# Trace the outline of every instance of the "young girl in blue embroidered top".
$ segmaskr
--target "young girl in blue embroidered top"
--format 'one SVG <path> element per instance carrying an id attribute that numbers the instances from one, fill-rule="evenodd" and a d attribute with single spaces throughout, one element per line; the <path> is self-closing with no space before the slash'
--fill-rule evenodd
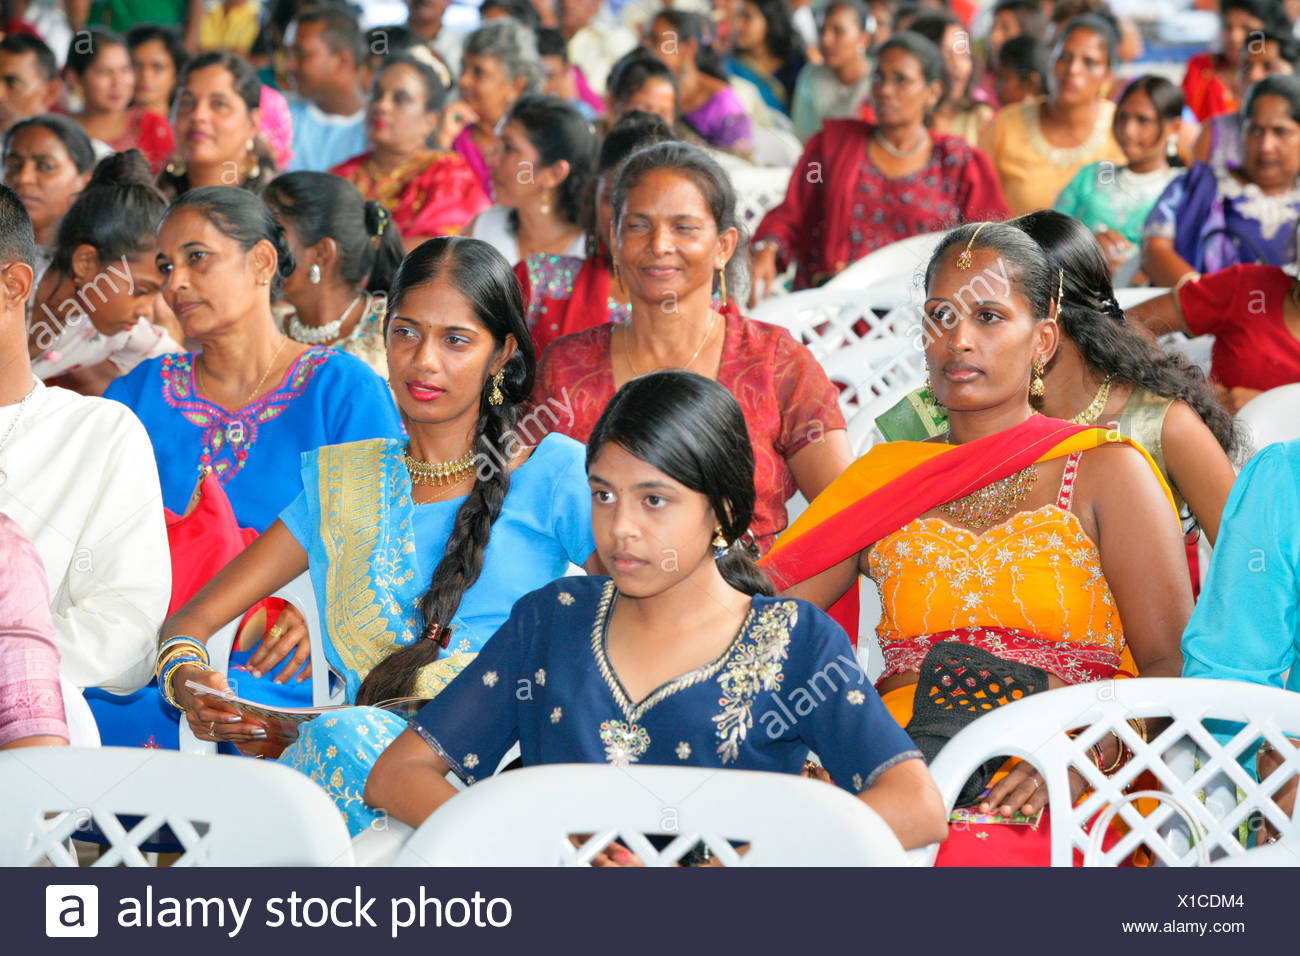
<path id="1" fill-rule="evenodd" d="M 753 457 L 740 406 L 724 387 L 691 372 L 670 371 L 647 374 L 624 384 L 603 413 L 586 448 L 593 531 L 598 554 L 611 577 L 564 578 L 525 596 L 476 658 L 381 755 L 366 784 L 366 801 L 416 826 L 455 792 L 444 776 L 450 769 L 467 782 L 492 771 L 517 740 L 524 765 L 569 762 L 681 764 L 798 773 L 810 749 L 817 751 L 834 783 L 857 794 L 886 820 L 906 847 L 942 840 L 945 817 L 937 790 L 911 741 L 887 713 L 857 664 L 846 636 L 824 613 L 804 601 L 771 598 L 771 588 L 741 542 L 754 508 Z M 627 852 L 615 847 L 598 856 L 597 863 L 627 862 Z"/>

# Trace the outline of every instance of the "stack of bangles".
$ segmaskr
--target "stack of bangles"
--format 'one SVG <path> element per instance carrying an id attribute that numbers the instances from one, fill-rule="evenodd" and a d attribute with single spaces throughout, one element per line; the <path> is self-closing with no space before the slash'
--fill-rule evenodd
<path id="1" fill-rule="evenodd" d="M 166 640 L 160 647 L 157 660 L 156 671 L 159 689 L 165 700 L 178 710 L 183 710 L 176 700 L 172 682 L 176 672 L 182 665 L 189 664 L 197 665 L 205 670 L 211 670 L 208 652 L 204 644 L 189 636 L 179 635 Z"/>
<path id="2" fill-rule="evenodd" d="M 1108 766 L 1104 766 L 1104 757 L 1099 740 L 1092 745 L 1089 749 L 1093 762 L 1102 774 L 1109 777 L 1116 773 L 1134 754 L 1119 735 L 1112 732 L 1118 744 L 1118 749 L 1113 762 Z M 1146 723 L 1143 718 L 1134 718 L 1127 721 L 1144 743 L 1149 741 Z"/>

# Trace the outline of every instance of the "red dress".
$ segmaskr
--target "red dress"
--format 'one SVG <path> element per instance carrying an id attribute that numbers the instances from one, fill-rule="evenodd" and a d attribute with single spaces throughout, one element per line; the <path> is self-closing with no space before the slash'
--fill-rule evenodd
<path id="1" fill-rule="evenodd" d="M 1184 284 L 1177 294 L 1178 304 L 1191 335 L 1213 334 L 1211 378 L 1227 388 L 1239 387 L 1266 390 L 1300 381 L 1300 340 L 1285 326 L 1283 309 L 1294 279 L 1281 269 L 1270 265 L 1238 264 Z"/>
<path id="2" fill-rule="evenodd" d="M 425 150 L 414 155 L 389 174 L 375 177 L 367 164 L 372 152 L 363 153 L 334 167 L 331 172 L 353 183 L 367 200 L 376 200 L 386 208 L 404 239 L 459 234 L 472 218 L 491 204 L 475 173 L 460 155 L 451 151 Z"/>
<path id="3" fill-rule="evenodd" d="M 1234 92 L 1224 85 L 1215 71 L 1220 62 L 1220 54 L 1201 53 L 1189 59 L 1182 87 L 1186 105 L 1195 115 L 1198 121 L 1203 122 L 1209 118 L 1227 112 L 1235 111 L 1239 106 Z"/>
<path id="4" fill-rule="evenodd" d="M 138 148 L 146 158 L 154 175 L 160 173 L 163 166 L 174 150 L 174 136 L 168 121 L 157 113 L 133 107 L 130 111 L 128 129 L 123 136 L 107 143 L 116 153 L 132 148 Z"/>
<path id="5" fill-rule="evenodd" d="M 931 155 L 924 168 L 895 180 L 885 177 L 870 159 L 866 149 L 874 127 L 858 119 L 831 119 L 809 140 L 789 182 L 785 200 L 765 215 L 754 235 L 755 241 L 770 239 L 778 242 L 778 267 L 783 270 L 792 258 L 797 264 L 794 288 L 813 288 L 876 249 L 914 235 L 946 229 L 968 221 L 1003 220 L 1009 212 L 998 178 L 987 156 L 958 137 L 931 133 Z"/>
<path id="6" fill-rule="evenodd" d="M 540 356 L 554 339 L 610 321 L 621 321 L 627 318 L 629 307 L 609 299 L 610 275 L 602 259 L 578 259 L 566 256 L 536 254 L 528 256 L 514 266 L 526 308 L 526 320 L 531 332 L 536 354 Z"/>
<path id="7" fill-rule="evenodd" d="M 746 420 L 754 452 L 757 499 L 750 530 L 760 551 L 765 553 L 786 523 L 785 503 L 797 490 L 787 460 L 826 432 L 846 427 L 838 402 L 838 392 L 810 352 L 784 329 L 742 317 L 730 303 L 724 311 L 725 333 L 717 380 L 738 399 Z M 613 324 L 606 323 L 556 340 L 541 357 L 529 420 L 585 442 L 615 390 L 610 357 Z M 546 404 L 556 411 L 550 417 L 540 410 Z M 528 441 L 540 441 L 541 434 L 528 434 Z"/>

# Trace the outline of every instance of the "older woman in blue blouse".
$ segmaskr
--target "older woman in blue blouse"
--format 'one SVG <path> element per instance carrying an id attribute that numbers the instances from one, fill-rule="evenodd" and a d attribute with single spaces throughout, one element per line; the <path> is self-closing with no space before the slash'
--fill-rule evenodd
<path id="1" fill-rule="evenodd" d="M 257 750 L 266 728 L 250 721 L 228 721 L 229 709 L 199 702 L 185 684 L 191 680 L 225 690 L 227 679 L 204 665 L 206 638 L 233 615 L 309 569 L 316 594 L 329 665 L 345 679 L 348 702 L 368 705 L 409 696 L 433 697 L 464 668 L 505 620 L 517 598 L 564 574 L 571 562 L 596 568 L 581 444 L 555 434 L 528 448 L 541 430 L 534 421 L 516 419 L 516 406 L 530 394 L 536 364 L 518 287 L 509 264 L 489 245 L 479 240 L 443 237 L 427 241 L 407 256 L 394 278 L 386 339 L 388 370 L 408 438 L 379 438 L 328 446 L 302 456 L 300 493 L 263 534 L 162 626 L 171 648 L 187 643 L 193 661 L 160 672 L 162 690 L 186 715 L 197 737 Z M 359 707 L 310 721 L 280 760 L 306 773 L 330 793 L 357 833 L 374 817 L 360 799 L 365 769 L 403 727 L 393 714 L 371 707 Z M 282 637 L 249 661 L 259 670 L 270 670 L 291 654 L 291 672 L 309 657 L 309 643 Z"/>
<path id="2" fill-rule="evenodd" d="M 424 708 L 374 765 L 364 792 L 365 800 L 416 826 L 455 792 L 444 776 L 451 770 L 467 783 L 491 773 L 516 741 L 525 765 L 572 762 L 687 765 L 799 773 L 810 749 L 817 753 L 835 784 L 858 796 L 886 820 L 905 847 L 943 840 L 946 814 L 919 751 L 890 715 L 856 663 L 846 635 L 822 611 L 804 601 L 776 598 L 741 541 L 755 504 L 752 451 L 739 403 L 717 383 L 686 371 L 656 372 L 631 380 L 614 396 L 591 435 L 586 455 L 593 528 L 599 556 L 612 576 L 564 579 L 525 596 L 471 664 Z M 597 863 L 635 863 L 616 844 L 597 857 Z"/>
<path id="3" fill-rule="evenodd" d="M 164 296 L 181 324 L 187 341 L 197 343 L 198 352 L 169 355 L 146 362 L 112 384 L 104 395 L 130 406 L 144 424 L 153 443 L 166 508 L 175 513 L 184 513 L 201 469 L 211 469 L 220 482 L 240 525 L 263 532 L 300 491 L 299 456 L 323 445 L 374 437 L 400 437 L 401 428 L 386 384 L 360 360 L 334 349 L 302 346 L 276 331 L 270 305 L 279 298 L 281 277 L 293 272 L 294 264 L 287 242 L 261 200 L 245 190 L 220 186 L 190 190 L 169 207 L 159 228 L 157 260 L 164 277 Z"/>

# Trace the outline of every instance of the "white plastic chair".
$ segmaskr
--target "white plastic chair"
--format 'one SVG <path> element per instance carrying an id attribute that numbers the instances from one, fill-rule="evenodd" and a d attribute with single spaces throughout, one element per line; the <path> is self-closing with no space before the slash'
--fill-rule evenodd
<path id="1" fill-rule="evenodd" d="M 331 674 L 323 643 L 324 637 L 313 586 L 307 571 L 271 595 L 293 605 L 301 613 L 309 634 L 312 671 L 311 680 L 313 707 L 345 703 L 345 685 L 337 676 Z M 212 668 L 224 674 L 228 671 L 230 656 L 238 628 L 239 618 L 228 623 L 209 638 L 207 645 Z M 216 754 L 216 743 L 209 741 L 201 741 L 194 737 L 184 717 L 179 721 L 179 750 L 193 754 Z"/>
<path id="2" fill-rule="evenodd" d="M 1300 772 L 1300 754 L 1283 735 L 1300 736 L 1300 694 L 1254 684 L 1194 678 L 1153 678 L 1093 682 L 1035 694 L 986 713 L 951 738 L 929 767 L 950 810 L 969 775 L 986 760 L 1000 756 L 1024 758 L 1043 774 L 1049 798 L 1052 866 L 1071 866 L 1073 851 L 1087 852 L 1090 837 L 1083 828 L 1091 817 L 1110 804 L 1124 803 L 1118 814 L 1130 831 L 1098 858 L 1103 865 L 1116 865 L 1145 843 L 1162 865 L 1189 865 L 1197 853 L 1174 809 L 1163 804 L 1143 818 L 1123 793 L 1143 770 L 1151 770 L 1163 790 L 1194 812 L 1203 832 L 1200 839 L 1213 859 L 1244 854 L 1236 829 L 1261 812 L 1288 842 L 1300 840 L 1300 826 L 1267 797 L 1289 776 Z M 1092 744 L 1114 730 L 1135 755 L 1111 777 L 1101 775 L 1087 753 Z M 1262 786 L 1237 763 L 1238 756 L 1251 756 L 1262 739 L 1267 739 L 1287 760 Z M 1126 720 L 1137 717 L 1147 719 L 1172 717 L 1172 724 L 1150 743 L 1144 743 Z M 1073 766 L 1094 789 L 1078 806 L 1071 807 L 1068 771 Z M 1243 724 L 1227 743 L 1219 743 L 1203 723 L 1214 719 Z M 912 851 L 909 855 L 916 865 L 931 865 L 938 850 L 936 846 Z M 1087 728 L 1071 740 L 1066 731 Z"/>
<path id="3" fill-rule="evenodd" d="M 0 753 L 0 865 L 31 866 L 47 862 L 56 866 L 77 866 L 77 856 L 68 848 L 68 840 L 93 825 L 109 840 L 109 847 L 93 866 L 149 866 L 141 846 L 166 825 L 184 850 L 177 866 L 307 866 L 352 865 L 353 859 L 347 828 L 330 798 L 306 776 L 272 762 L 230 757 L 201 757 L 162 750 L 107 747 L 92 749 L 54 747 L 18 749 Z M 141 817 L 138 823 L 118 818 Z"/>
<path id="4" fill-rule="evenodd" d="M 702 839 L 725 866 L 830 866 L 903 865 L 907 860 L 893 832 L 876 813 L 859 800 L 831 785 L 794 775 L 705 768 L 639 765 L 620 768 L 607 765 L 570 764 L 528 767 L 491 777 L 456 795 L 430 817 L 406 843 L 396 866 L 583 866 L 612 841 L 618 840 L 649 866 L 670 866 Z M 657 852 L 645 835 L 672 835 L 672 843 Z M 748 852 L 738 856 L 728 841 L 750 844 Z M 590 835 L 578 848 L 570 844 L 569 836 Z"/>
<path id="5" fill-rule="evenodd" d="M 101 746 L 101 739 L 95 718 L 81 690 L 61 674 L 60 679 L 61 693 L 69 735 L 69 746 L 92 748 Z"/>
<path id="6" fill-rule="evenodd" d="M 889 299 L 891 304 L 918 303 L 922 301 L 921 288 L 924 270 L 945 231 L 918 234 L 877 249 L 853 263 L 826 282 L 822 288 L 841 290 L 846 289 L 870 290 L 876 297 Z"/>
<path id="7" fill-rule="evenodd" d="M 780 204 L 784 198 L 792 171 L 791 167 L 767 167 L 750 165 L 745 168 L 731 169 L 729 174 L 737 199 L 736 219 L 744 226 L 747 235 L 752 235 L 766 213 Z"/>
<path id="8" fill-rule="evenodd" d="M 822 360 L 823 367 L 830 381 L 843 387 L 839 396 L 839 404 L 850 426 L 850 438 L 855 448 L 864 450 L 879 438 L 873 419 L 898 401 L 907 393 L 923 384 L 926 372 L 923 352 L 919 351 L 913 339 L 895 336 L 865 339 L 836 350 Z"/>
<path id="9" fill-rule="evenodd" d="M 1124 310 L 1130 309 L 1144 302 L 1171 291 L 1167 288 L 1139 286 L 1137 287 L 1116 287 L 1114 291 L 1117 304 Z"/>
<path id="10" fill-rule="evenodd" d="M 1300 438 L 1300 382 L 1271 389 L 1247 402 L 1237 413 L 1237 420 L 1248 428 L 1252 436 L 1254 450 L 1258 451 L 1270 444 Z"/>
<path id="11" fill-rule="evenodd" d="M 890 338 L 909 338 L 914 348 L 923 330 L 922 315 L 918 309 L 889 301 L 888 297 L 877 298 L 872 291 L 833 289 L 823 287 L 765 300 L 749 313 L 751 318 L 784 328 L 809 348 L 816 358 L 823 360 L 840 348 L 867 339 Z"/>

